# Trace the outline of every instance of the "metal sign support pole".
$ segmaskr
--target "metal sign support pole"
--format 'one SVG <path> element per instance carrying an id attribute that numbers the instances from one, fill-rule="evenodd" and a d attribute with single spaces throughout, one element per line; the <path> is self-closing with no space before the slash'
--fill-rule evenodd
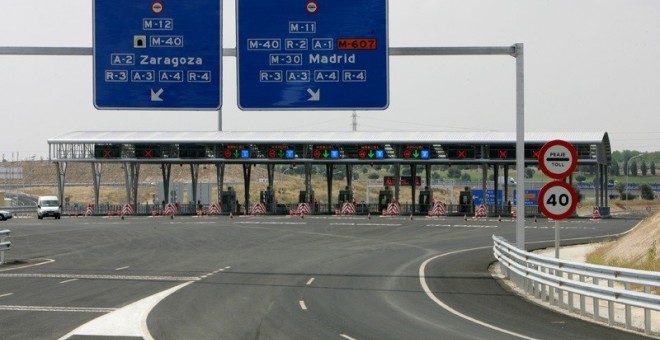
<path id="1" fill-rule="evenodd" d="M 560 255 L 560 222 L 557 220 L 555 220 L 555 245 L 555 258 L 559 259 Z"/>

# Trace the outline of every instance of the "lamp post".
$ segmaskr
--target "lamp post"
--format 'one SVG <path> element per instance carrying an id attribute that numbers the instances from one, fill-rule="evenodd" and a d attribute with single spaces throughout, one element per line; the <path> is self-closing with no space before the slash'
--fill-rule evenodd
<path id="1" fill-rule="evenodd" d="M 629 182 L 628 181 L 629 171 L 630 173 L 629 167 L 629 163 L 632 159 L 640 157 L 644 155 L 644 152 L 629 158 L 626 162 L 625 165 L 626 176 L 625 195 L 626 193 L 625 206 L 624 204 L 627 213 L 628 209 L 628 204 L 627 204 L 630 197 L 629 198 L 628 186 Z"/>

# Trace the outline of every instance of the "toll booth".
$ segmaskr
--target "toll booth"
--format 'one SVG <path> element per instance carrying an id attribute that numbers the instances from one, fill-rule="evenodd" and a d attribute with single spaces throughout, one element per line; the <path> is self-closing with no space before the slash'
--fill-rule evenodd
<path id="1" fill-rule="evenodd" d="M 431 203 L 432 197 L 432 193 L 430 189 L 429 191 L 427 186 L 426 190 L 421 190 L 419 194 L 419 202 L 418 200 L 419 208 L 419 212 L 422 213 L 427 213 L 429 210 Z"/>
<path id="2" fill-rule="evenodd" d="M 237 213 L 237 206 L 236 191 L 231 187 L 229 187 L 226 191 L 222 191 L 221 198 L 222 210 L 227 213 L 231 212 L 232 213 Z"/>
<path id="3" fill-rule="evenodd" d="M 275 206 L 275 194 L 274 190 L 268 189 L 267 190 L 261 191 L 260 192 L 260 202 L 264 203 L 267 212 L 274 212 Z"/>
<path id="4" fill-rule="evenodd" d="M 383 209 L 387 209 L 388 204 L 392 202 L 392 199 L 393 195 L 391 190 L 389 187 L 385 187 L 385 189 L 380 191 L 379 193 L 378 206 L 379 211 L 382 211 Z"/>
<path id="5" fill-rule="evenodd" d="M 473 197 L 471 191 L 468 187 L 465 187 L 465 190 L 460 192 L 459 195 L 459 212 L 462 213 L 466 214 L 470 214 L 472 213 Z"/>
<path id="6" fill-rule="evenodd" d="M 345 203 L 349 203 L 353 202 L 353 191 L 347 187 L 343 190 L 340 190 L 339 194 L 338 201 L 340 208 Z"/>

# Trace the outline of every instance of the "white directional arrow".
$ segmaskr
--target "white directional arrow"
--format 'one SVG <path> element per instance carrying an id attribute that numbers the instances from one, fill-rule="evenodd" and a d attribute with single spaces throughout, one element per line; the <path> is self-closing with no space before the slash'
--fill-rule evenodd
<path id="1" fill-rule="evenodd" d="M 310 95 L 310 98 L 308 98 L 308 101 L 320 101 L 320 89 L 319 89 L 316 91 L 315 91 L 310 88 L 308 88 L 307 91 Z"/>
<path id="2" fill-rule="evenodd" d="M 155 93 L 153 89 L 151 89 L 151 101 L 163 101 L 163 99 L 159 96 L 165 91 L 161 88 L 157 91 Z"/>

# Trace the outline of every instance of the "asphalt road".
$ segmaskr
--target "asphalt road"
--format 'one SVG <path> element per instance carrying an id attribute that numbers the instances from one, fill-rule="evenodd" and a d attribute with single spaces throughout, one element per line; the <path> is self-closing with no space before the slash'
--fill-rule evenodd
<path id="1" fill-rule="evenodd" d="M 629 339 L 641 337 L 557 314 L 515 296 L 491 277 L 487 269 L 493 259 L 491 235 L 496 234 L 515 242 L 514 221 L 415 218 L 315 217 L 225 217 L 127 218 L 65 218 L 58 220 L 16 219 L 1 223 L 0 227 L 11 230 L 12 249 L 6 257 L 22 262 L 0 268 L 0 339 L 137 339 L 141 338 L 168 339 L 531 339 Z M 562 239 L 603 237 L 630 229 L 638 220 L 614 219 L 595 221 L 576 219 L 562 224 Z M 554 238 L 554 222 L 529 220 L 526 233 L 527 249 L 551 245 Z"/>

